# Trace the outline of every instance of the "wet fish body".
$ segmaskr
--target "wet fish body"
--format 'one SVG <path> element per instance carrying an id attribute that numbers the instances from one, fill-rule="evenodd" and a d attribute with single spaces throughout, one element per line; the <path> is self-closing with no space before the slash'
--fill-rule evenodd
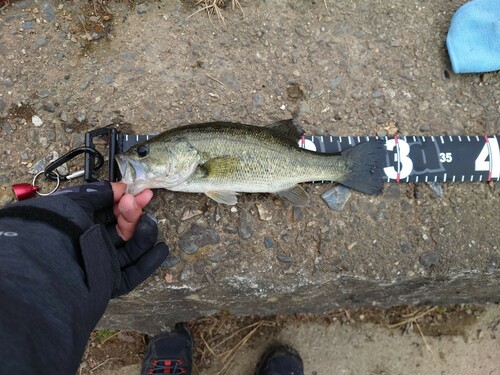
<path id="1" fill-rule="evenodd" d="M 297 142 L 303 133 L 289 120 L 283 120 L 264 127 L 223 122 L 189 125 L 169 130 L 149 140 L 136 145 L 126 152 L 117 156 L 117 161 L 124 181 L 128 186 L 128 191 L 134 195 L 147 188 L 164 188 L 174 191 L 203 193 L 218 202 L 232 205 L 237 203 L 237 192 L 254 193 L 275 193 L 287 199 L 296 205 L 300 206 L 309 204 L 309 195 L 298 183 L 323 180 L 337 182 L 368 194 L 377 194 L 381 191 L 383 183 L 377 170 L 382 168 L 384 155 L 382 142 L 369 142 L 351 148 L 340 154 L 325 154 L 313 152 L 299 147 Z"/>

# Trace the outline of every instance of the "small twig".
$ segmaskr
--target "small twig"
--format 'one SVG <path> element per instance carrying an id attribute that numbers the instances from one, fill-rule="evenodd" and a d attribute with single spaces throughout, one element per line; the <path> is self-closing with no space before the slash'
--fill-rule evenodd
<path id="1" fill-rule="evenodd" d="M 222 85 L 223 87 L 224 85 L 224 83 L 223 83 L 219 80 L 213 77 L 206 73 L 206 76 L 216 82 Z"/>
<path id="2" fill-rule="evenodd" d="M 438 307 L 436 306 L 433 307 L 413 317 L 409 318 L 397 323 L 390 325 L 389 324 L 389 328 L 395 328 L 400 327 L 408 323 L 415 322 L 420 318 L 423 317 L 433 311 Z"/>
<path id="3" fill-rule="evenodd" d="M 202 340 L 206 347 L 209 351 L 214 357 L 218 357 L 217 356 L 215 353 L 206 341 L 202 333 L 200 336 Z"/>
<path id="4" fill-rule="evenodd" d="M 241 332 L 254 327 L 257 325 L 261 324 L 263 321 L 259 321 L 259 322 L 254 323 L 244 327 L 235 332 L 231 335 L 228 337 L 227 337 L 220 342 L 214 346 L 214 349 L 218 347 L 232 338 Z"/>
<path id="5" fill-rule="evenodd" d="M 213 5 L 208 5 L 199 9 L 193 13 L 186 17 L 186 19 L 188 19 L 195 15 L 196 14 L 204 10 L 209 10 L 207 9 L 213 8 L 214 5 L 212 4 Z"/>
<path id="6" fill-rule="evenodd" d="M 326 10 L 328 11 L 329 9 L 328 10 L 327 0 L 324 0 L 324 5 Z"/>
<path id="7" fill-rule="evenodd" d="M 225 354 L 223 359 L 222 357 L 222 363 L 225 363 L 224 366 L 220 372 L 220 374 L 224 374 L 229 370 L 233 360 L 237 353 L 248 341 L 253 335 L 261 326 L 263 322 L 261 321 L 260 321 L 255 328 L 252 329 L 233 349 L 226 353 Z"/>
<path id="8" fill-rule="evenodd" d="M 430 346 L 425 338 L 421 329 L 418 323 L 416 321 L 415 324 L 425 344 L 427 349 L 430 353 L 434 353 L 433 352 Z"/>
<path id="9" fill-rule="evenodd" d="M 90 368 L 90 372 L 92 372 L 106 364 L 107 362 L 112 361 L 118 358 L 109 358 L 107 359 L 103 362 L 95 367 L 91 369 Z"/>

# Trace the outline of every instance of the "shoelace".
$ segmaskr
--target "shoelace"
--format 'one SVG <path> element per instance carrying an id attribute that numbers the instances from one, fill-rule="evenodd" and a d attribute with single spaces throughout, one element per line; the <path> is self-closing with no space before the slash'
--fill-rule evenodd
<path id="1" fill-rule="evenodd" d="M 148 374 L 163 374 L 180 375 L 187 374 L 187 368 L 183 366 L 183 361 L 180 359 L 172 359 L 158 358 L 152 360 L 150 366 L 148 370 Z"/>

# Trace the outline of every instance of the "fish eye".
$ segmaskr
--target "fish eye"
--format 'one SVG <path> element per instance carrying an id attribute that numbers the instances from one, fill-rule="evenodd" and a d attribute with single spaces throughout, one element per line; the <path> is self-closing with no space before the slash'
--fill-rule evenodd
<path id="1" fill-rule="evenodd" d="M 137 151 L 137 155 L 142 158 L 148 155 L 149 151 L 148 147 L 145 145 L 139 145 L 136 150 Z"/>

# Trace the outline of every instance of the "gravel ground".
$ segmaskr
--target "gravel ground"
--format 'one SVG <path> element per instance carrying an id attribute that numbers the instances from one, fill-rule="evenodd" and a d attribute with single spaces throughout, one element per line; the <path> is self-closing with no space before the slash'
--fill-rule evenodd
<path id="1" fill-rule="evenodd" d="M 500 133 L 500 73 L 453 75 L 444 44 L 451 16 L 465 1 L 399 0 L 391 3 L 379 0 L 333 1 L 240 1 L 241 7 L 220 9 L 225 22 L 198 10 L 193 1 L 145 2 L 24 0 L 0 3 L 0 129 L 3 142 L 0 163 L 0 200 L 3 205 L 10 200 L 9 184 L 30 181 L 39 168 L 38 162 L 56 152 L 61 154 L 82 143 L 87 130 L 112 125 L 127 133 L 152 134 L 182 124 L 222 120 L 262 125 L 296 115 L 308 134 L 351 135 L 479 135 Z M 369 197 L 352 192 L 341 211 L 332 211 L 320 197 L 331 185 L 306 185 L 313 202 L 301 210 L 267 194 L 242 195 L 234 208 L 218 205 L 201 195 L 158 191 L 147 209 L 160 219 L 160 238 L 168 242 L 172 252 L 164 266 L 138 290 L 112 303 L 101 325 L 107 328 L 132 329 L 153 334 L 179 320 L 187 320 L 228 310 L 236 314 L 264 314 L 328 311 L 339 306 L 390 306 L 402 304 L 436 304 L 498 301 L 500 285 L 500 252 L 498 241 L 500 214 L 500 186 L 486 183 L 445 184 L 441 185 L 387 184 L 383 196 Z M 69 164 L 71 172 L 81 168 L 81 160 Z M 50 185 L 40 180 L 44 190 Z"/>

